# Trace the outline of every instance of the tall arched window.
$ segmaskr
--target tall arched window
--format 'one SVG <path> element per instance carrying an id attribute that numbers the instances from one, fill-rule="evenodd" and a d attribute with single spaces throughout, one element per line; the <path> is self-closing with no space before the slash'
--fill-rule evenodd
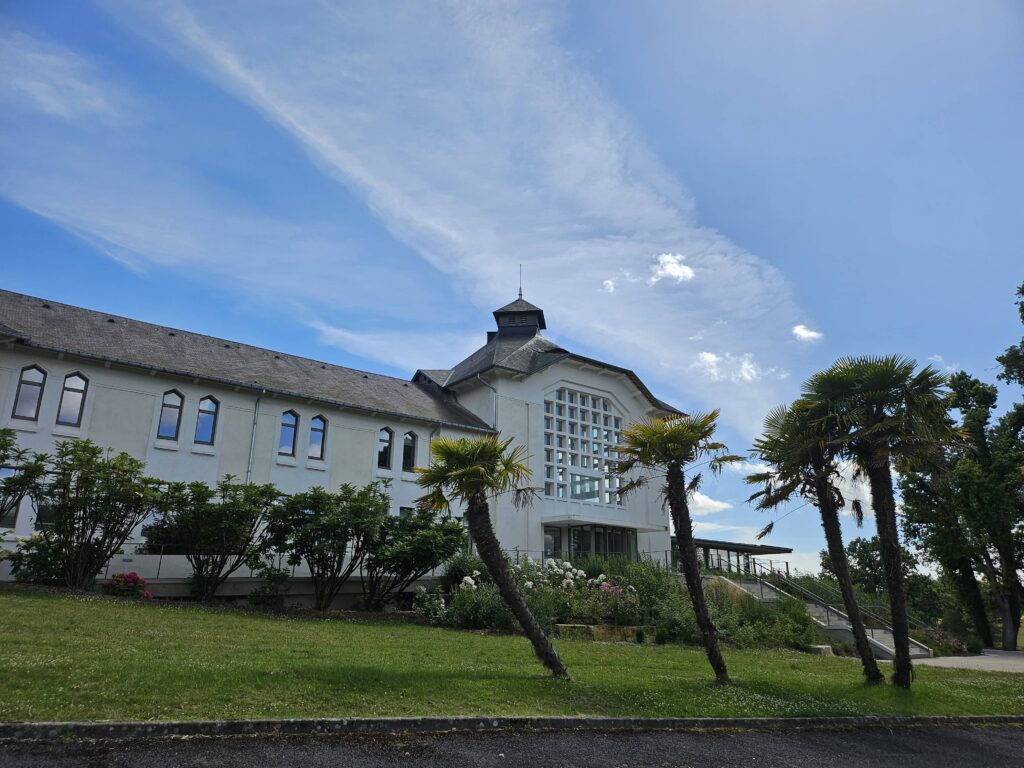
<path id="1" fill-rule="evenodd" d="M 404 434 L 403 445 L 402 470 L 405 472 L 413 472 L 416 462 L 417 438 L 416 434 L 411 431 Z"/>
<path id="2" fill-rule="evenodd" d="M 76 372 L 65 376 L 56 422 L 59 425 L 77 427 L 81 426 L 82 417 L 88 384 L 88 380 L 80 373 Z"/>
<path id="3" fill-rule="evenodd" d="M 378 439 L 378 453 L 377 464 L 378 468 L 387 469 L 391 469 L 392 454 L 393 432 L 387 427 L 380 429 Z"/>
<path id="4" fill-rule="evenodd" d="M 39 411 L 46 377 L 45 371 L 38 366 L 32 365 L 22 369 L 16 393 L 14 407 L 12 413 L 12 418 L 34 421 L 38 420 Z"/>
<path id="5" fill-rule="evenodd" d="M 200 444 L 213 445 L 215 441 L 219 406 L 218 400 L 211 395 L 200 399 L 195 431 L 194 442 Z"/>
<path id="6" fill-rule="evenodd" d="M 296 450 L 296 439 L 298 430 L 299 416 L 295 411 L 290 410 L 284 412 L 282 416 L 279 437 L 279 445 L 278 454 L 284 456 L 295 456 Z"/>
<path id="7" fill-rule="evenodd" d="M 327 426 L 327 421 L 325 417 L 318 415 L 311 419 L 308 459 L 323 460 L 325 453 L 326 436 Z"/>
<path id="8" fill-rule="evenodd" d="M 178 439 L 184 396 L 176 390 L 170 390 L 163 395 L 157 434 L 158 439 L 162 439 L 175 441 Z"/>

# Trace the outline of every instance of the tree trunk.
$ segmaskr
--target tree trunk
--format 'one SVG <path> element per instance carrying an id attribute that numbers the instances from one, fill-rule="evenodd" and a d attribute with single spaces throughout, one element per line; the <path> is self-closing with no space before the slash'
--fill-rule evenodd
<path id="1" fill-rule="evenodd" d="M 961 557 L 949 562 L 948 571 L 954 583 L 961 602 L 966 606 L 971 617 L 975 632 L 983 646 L 989 648 L 994 647 L 994 638 L 991 625 L 983 596 L 976 577 L 972 561 L 969 557 Z"/>
<path id="2" fill-rule="evenodd" d="M 486 498 L 480 495 L 471 498 L 467 507 L 466 518 L 470 534 L 478 552 L 499 592 L 532 644 L 536 656 L 555 677 L 568 679 L 569 675 L 559 657 L 519 591 L 492 527 Z"/>
<path id="3" fill-rule="evenodd" d="M 847 616 L 850 622 L 856 648 L 862 662 L 864 675 L 870 683 L 884 682 L 884 676 L 880 671 L 870 645 L 859 606 L 856 600 L 846 552 L 843 543 L 840 522 L 830 488 L 826 479 L 820 473 L 816 478 L 815 489 L 832 568 L 838 582 Z"/>
<path id="4" fill-rule="evenodd" d="M 899 540 L 896 520 L 893 487 L 888 457 L 877 458 L 873 457 L 867 469 L 880 544 L 882 563 L 890 604 L 895 657 L 892 681 L 894 685 L 909 688 L 913 679 L 913 672 L 909 647 L 909 629 L 901 547 Z"/>
<path id="5" fill-rule="evenodd" d="M 713 669 L 718 683 L 723 684 L 731 684 L 724 659 L 721 654 L 717 631 L 708 612 L 692 529 L 692 525 L 687 501 L 684 475 L 681 466 L 672 463 L 668 468 L 667 477 L 667 488 L 669 505 L 676 533 L 684 576 L 690 596 L 698 626 L 709 662 Z"/>
<path id="6" fill-rule="evenodd" d="M 1000 550 L 999 554 L 1003 597 L 1001 603 L 1003 607 L 1002 646 L 1003 650 L 1015 651 L 1020 628 L 1021 616 L 1021 603 L 1019 593 L 1019 584 L 1013 560 L 1013 553 Z"/>

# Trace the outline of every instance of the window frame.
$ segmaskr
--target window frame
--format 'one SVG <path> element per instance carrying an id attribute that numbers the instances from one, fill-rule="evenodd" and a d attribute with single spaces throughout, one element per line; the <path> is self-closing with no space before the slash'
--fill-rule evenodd
<path id="1" fill-rule="evenodd" d="M 48 376 L 47 371 L 37 364 L 32 364 L 22 368 L 19 373 L 19 378 L 12 410 L 11 418 L 31 422 L 38 422 L 40 413 L 45 386 Z M 36 402 L 34 415 L 30 417 L 26 416 L 18 415 L 18 407 L 21 400 L 23 386 L 38 388 L 38 396 Z M 26 372 L 34 370 L 42 374 L 42 382 L 25 381 L 25 376 Z"/>
<path id="2" fill-rule="evenodd" d="M 80 371 L 73 371 L 65 376 L 62 388 L 55 421 L 56 425 L 66 427 L 81 428 L 89 386 L 89 378 Z M 76 421 L 72 422 L 62 421 L 61 420 L 65 395 L 70 391 L 82 394 L 78 409 Z M 81 390 L 70 388 L 68 385 L 68 380 L 75 377 L 80 378 L 84 383 Z"/>
<path id="3" fill-rule="evenodd" d="M 299 432 L 300 422 L 300 416 L 293 408 L 282 412 L 279 422 L 278 448 L 277 455 L 279 456 L 295 458 L 297 450 L 297 437 Z M 291 448 L 289 452 L 283 451 L 281 447 L 281 437 L 284 429 L 286 428 L 285 419 L 289 415 L 294 418 L 294 424 L 290 425 L 292 432 Z"/>
<path id="4" fill-rule="evenodd" d="M 196 422 L 196 429 L 194 433 L 194 443 L 200 445 L 214 446 L 216 440 L 220 409 L 220 400 L 211 394 L 199 399 Z M 209 410 L 204 410 L 203 405 L 207 401 L 212 402 L 214 406 L 212 412 L 213 422 L 209 441 L 202 440 L 198 439 L 198 434 L 200 419 L 203 415 L 211 413 Z"/>
<path id="5" fill-rule="evenodd" d="M 311 460 L 321 461 L 325 461 L 327 434 L 329 420 L 320 413 L 310 419 L 310 438 L 307 453 L 307 458 Z M 313 444 L 312 435 L 318 432 L 321 436 L 319 446 L 319 455 L 314 455 L 311 453 Z M 316 425 L 318 421 L 323 425 L 319 429 Z"/>
<path id="6" fill-rule="evenodd" d="M 415 470 L 418 447 L 418 436 L 415 431 L 411 430 L 403 434 L 402 459 L 402 472 L 411 473 Z M 409 440 L 411 437 L 411 463 L 407 463 L 407 450 L 409 447 Z"/>
<path id="7" fill-rule="evenodd" d="M 157 439 L 175 442 L 179 441 L 182 417 L 186 400 L 185 396 L 179 389 L 173 388 L 162 394 L 157 427 Z M 166 436 L 161 434 L 161 426 L 163 423 L 163 414 L 165 408 L 177 409 L 177 414 L 175 422 L 175 428 L 173 436 Z M 177 395 L 179 402 L 177 405 L 170 405 L 166 402 L 168 395 Z"/>
<path id="8" fill-rule="evenodd" d="M 393 463 L 394 439 L 394 432 L 390 428 L 385 426 L 378 429 L 377 452 L 377 469 L 391 470 Z M 387 433 L 386 452 L 386 460 L 384 464 L 381 460 L 384 454 L 385 448 L 383 447 L 381 437 L 385 433 Z"/>

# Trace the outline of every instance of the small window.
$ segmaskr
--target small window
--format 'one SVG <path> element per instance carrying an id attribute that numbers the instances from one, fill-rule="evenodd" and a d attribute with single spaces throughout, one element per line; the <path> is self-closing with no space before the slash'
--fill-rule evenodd
<path id="1" fill-rule="evenodd" d="M 298 429 L 299 417 L 296 412 L 289 410 L 282 414 L 279 437 L 278 455 L 287 456 L 295 456 L 296 448 L 296 440 Z"/>
<path id="2" fill-rule="evenodd" d="M 327 421 L 325 417 L 318 415 L 311 419 L 308 459 L 323 460 L 325 453 L 325 449 L 327 425 Z"/>
<path id="3" fill-rule="evenodd" d="M 178 439 L 182 409 L 184 398 L 182 394 L 176 390 L 170 390 L 163 395 L 157 434 L 158 439 L 162 439 L 175 441 Z"/>
<path id="4" fill-rule="evenodd" d="M 393 432 L 387 427 L 380 429 L 378 439 L 378 448 L 377 467 L 383 469 L 391 469 Z"/>
<path id="5" fill-rule="evenodd" d="M 415 508 L 411 507 L 399 507 L 399 516 L 403 519 L 407 519 L 412 517 L 415 512 Z"/>
<path id="6" fill-rule="evenodd" d="M 12 418 L 34 421 L 38 420 L 39 411 L 46 377 L 45 371 L 39 367 L 34 365 L 22 369 L 16 393 L 14 408 L 12 414 Z"/>
<path id="7" fill-rule="evenodd" d="M 210 395 L 200 400 L 195 433 L 194 442 L 200 444 L 213 445 L 215 441 L 219 403 L 217 399 Z"/>
<path id="8" fill-rule="evenodd" d="M 82 375 L 76 372 L 65 377 L 56 421 L 58 425 L 77 427 L 81 426 L 82 417 L 88 384 L 88 380 Z"/>
<path id="9" fill-rule="evenodd" d="M 403 446 L 402 468 L 404 472 L 413 472 L 416 463 L 417 435 L 413 432 L 408 432 L 404 435 Z"/>

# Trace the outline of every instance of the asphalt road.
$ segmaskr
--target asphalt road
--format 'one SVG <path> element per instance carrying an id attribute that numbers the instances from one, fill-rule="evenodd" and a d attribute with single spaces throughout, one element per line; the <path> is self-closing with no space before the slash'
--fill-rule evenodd
<path id="1" fill-rule="evenodd" d="M 642 767 L 684 766 L 696 768 L 734 766 L 799 768 L 885 766 L 904 768 L 1021 768 L 1024 764 L 1024 728 L 933 729 L 929 728 L 892 732 L 881 729 L 774 733 L 674 733 L 614 734 L 574 733 L 510 733 L 318 738 L 237 738 L 78 743 L 28 743 L 0 745 L 0 766 L 14 768 L 37 766 L 99 768 L 106 766 L 152 768 L 258 768 L 366 766 L 372 768 L 491 766 L 540 768 L 545 766 Z"/>

